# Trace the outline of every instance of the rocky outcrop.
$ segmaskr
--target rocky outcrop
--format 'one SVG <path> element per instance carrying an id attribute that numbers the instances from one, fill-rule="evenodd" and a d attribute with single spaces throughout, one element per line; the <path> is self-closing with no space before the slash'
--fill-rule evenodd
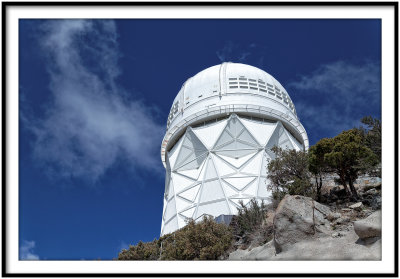
<path id="1" fill-rule="evenodd" d="M 381 241 L 380 239 L 370 245 L 364 245 L 357 243 L 358 237 L 352 229 L 346 234 L 342 235 L 339 237 L 332 237 L 330 236 L 307 240 L 293 244 L 289 249 L 278 254 L 275 253 L 275 249 L 272 241 L 262 246 L 249 250 L 237 250 L 229 255 L 229 260 L 381 260 Z"/>
<path id="2" fill-rule="evenodd" d="M 295 195 L 294 196 L 286 195 L 277 207 L 273 223 L 274 231 L 274 244 L 277 254 L 285 250 L 290 246 L 300 241 L 317 238 L 323 235 L 330 235 L 331 231 L 329 227 L 329 221 L 325 218 L 332 214 L 331 210 L 327 207 L 307 197 Z"/>
<path id="3" fill-rule="evenodd" d="M 366 218 L 361 220 L 355 221 L 354 224 L 354 230 L 357 235 L 362 239 L 372 238 L 381 236 L 381 211 L 379 210 L 380 211 L 376 211 Z"/>
<path id="4" fill-rule="evenodd" d="M 378 230 L 380 236 L 380 212 L 375 212 L 365 219 L 355 221 L 353 226 L 354 216 L 362 216 L 366 213 L 356 210 L 362 206 L 356 206 L 352 209 L 346 208 L 338 212 L 331 211 L 328 207 L 321 204 L 309 198 L 301 196 L 293 196 L 287 195 L 279 204 L 273 216 L 273 220 L 267 220 L 273 224 L 274 236 L 272 240 L 262 246 L 251 248 L 244 250 L 239 249 L 229 254 L 229 260 L 381 260 L 381 240 L 378 236 Z M 367 240 L 360 238 L 368 236 Z"/>

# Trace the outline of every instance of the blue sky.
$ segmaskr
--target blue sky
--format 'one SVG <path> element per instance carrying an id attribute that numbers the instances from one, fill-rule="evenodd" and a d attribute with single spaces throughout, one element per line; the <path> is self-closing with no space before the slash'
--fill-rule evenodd
<path id="1" fill-rule="evenodd" d="M 380 119 L 381 109 L 381 20 L 94 20 L 19 20 L 19 108 L 20 112 L 19 159 L 19 227 L 20 259 L 62 260 L 71 259 L 111 259 L 117 257 L 119 250 L 139 241 L 150 241 L 159 236 L 160 232 L 165 173 L 160 158 L 160 147 L 170 106 L 184 81 L 203 69 L 226 61 L 239 62 L 259 67 L 274 76 L 287 90 L 295 104 L 298 115 L 308 134 L 311 146 L 324 137 L 331 137 L 343 130 L 358 126 L 360 118 L 368 114 Z"/>

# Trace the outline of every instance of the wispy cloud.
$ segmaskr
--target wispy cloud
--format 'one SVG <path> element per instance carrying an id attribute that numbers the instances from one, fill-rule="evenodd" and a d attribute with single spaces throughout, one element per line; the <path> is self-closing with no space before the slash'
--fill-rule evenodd
<path id="1" fill-rule="evenodd" d="M 48 105 L 44 118 L 34 118 L 26 124 L 36 137 L 33 146 L 34 156 L 48 171 L 57 176 L 82 178 L 95 181 L 120 159 L 126 160 L 133 171 L 140 169 L 155 171 L 160 170 L 159 147 L 164 128 L 154 120 L 155 109 L 136 99 L 132 92 L 127 92 L 117 84 L 116 79 L 120 73 L 118 62 L 120 55 L 117 40 L 118 36 L 115 24 L 112 20 L 53 20 L 44 23 L 41 38 L 43 50 L 47 55 L 47 64 L 50 80 L 51 101 Z"/>
<path id="2" fill-rule="evenodd" d="M 247 62 L 259 67 L 263 67 L 264 58 L 267 52 L 265 47 L 256 43 L 252 43 L 248 45 L 244 45 L 231 41 L 227 41 L 220 49 L 215 52 L 217 56 L 221 62 Z"/>
<path id="3" fill-rule="evenodd" d="M 317 139 L 321 137 L 333 136 L 342 131 L 360 125 L 359 121 L 362 116 L 369 115 L 380 114 L 381 86 L 381 76 L 380 63 L 371 61 L 367 61 L 359 64 L 338 61 L 333 63 L 322 65 L 310 74 L 301 76 L 297 80 L 290 83 L 287 86 L 291 95 L 295 101 L 295 106 L 302 123 L 317 135 L 310 135 Z"/>
<path id="4" fill-rule="evenodd" d="M 35 241 L 28 241 L 24 240 L 20 247 L 19 255 L 19 259 L 22 260 L 39 260 L 39 256 L 36 254 L 34 252 L 35 245 Z"/>

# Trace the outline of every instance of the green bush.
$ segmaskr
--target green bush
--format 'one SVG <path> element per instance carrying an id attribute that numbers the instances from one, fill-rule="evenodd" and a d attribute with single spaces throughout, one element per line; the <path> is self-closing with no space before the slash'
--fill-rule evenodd
<path id="1" fill-rule="evenodd" d="M 241 200 L 240 203 L 241 206 L 238 210 L 237 216 L 234 216 L 231 223 L 235 237 L 239 240 L 244 244 L 263 244 L 269 240 L 271 231 L 264 223 L 267 216 L 268 207 L 263 202 L 259 203 L 253 198 L 247 207 Z"/>
<path id="2" fill-rule="evenodd" d="M 145 243 L 140 242 L 135 246 L 130 246 L 129 250 L 124 250 L 119 253 L 118 260 L 216 260 L 225 254 L 232 245 L 233 238 L 231 230 L 226 224 L 217 224 L 212 217 L 204 217 L 203 221 L 196 223 L 191 219 L 186 226 L 173 233 L 162 236 L 160 239 Z"/>
<path id="3" fill-rule="evenodd" d="M 308 156 L 306 152 L 302 151 L 297 151 L 293 149 L 287 150 L 274 146 L 271 150 L 276 154 L 275 158 L 268 163 L 268 178 L 271 183 L 267 186 L 272 192 L 273 199 L 280 202 L 286 194 L 295 195 L 300 195 L 315 198 L 315 192 L 311 183 L 311 174 L 309 171 Z"/>
<path id="4" fill-rule="evenodd" d="M 151 242 L 143 243 L 145 242 L 140 241 L 136 246 L 130 245 L 129 249 L 127 250 L 125 249 L 120 252 L 118 256 L 118 260 L 155 260 L 159 259 L 160 249 L 158 241 L 156 239 Z"/>
<path id="5" fill-rule="evenodd" d="M 224 224 L 217 224 L 212 217 L 204 217 L 202 221 L 196 224 L 193 220 L 190 220 L 186 226 L 172 234 L 163 237 L 159 240 L 163 241 L 163 246 L 161 260 L 216 260 L 224 254 L 232 245 L 232 233 L 229 227 Z"/>

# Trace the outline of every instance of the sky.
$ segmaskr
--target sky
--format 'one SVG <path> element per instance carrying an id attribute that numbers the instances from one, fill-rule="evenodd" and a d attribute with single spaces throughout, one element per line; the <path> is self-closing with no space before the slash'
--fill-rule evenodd
<path id="1" fill-rule="evenodd" d="M 19 21 L 19 259 L 32 260 L 109 260 L 117 257 L 120 250 L 141 241 L 149 241 L 159 237 L 161 225 L 165 171 L 160 159 L 160 148 L 170 107 L 185 80 L 206 68 L 228 61 L 253 65 L 271 74 L 284 86 L 294 103 L 299 117 L 308 134 L 311 146 L 323 137 L 332 137 L 344 130 L 359 126 L 362 116 L 369 115 L 381 119 L 381 20 L 208 20 L 204 19 L 130 20 L 44 20 L 35 19 Z"/>

